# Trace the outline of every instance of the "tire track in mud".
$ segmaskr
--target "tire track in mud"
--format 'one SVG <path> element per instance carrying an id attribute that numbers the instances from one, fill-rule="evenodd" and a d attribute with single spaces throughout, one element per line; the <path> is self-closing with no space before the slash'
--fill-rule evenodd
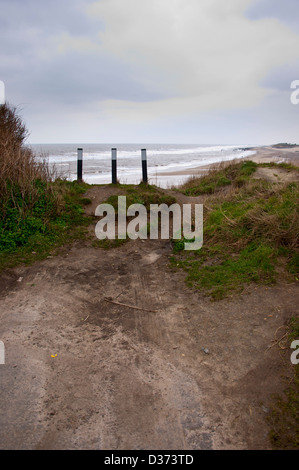
<path id="1" fill-rule="evenodd" d="M 278 355 L 267 349 L 276 330 L 291 314 L 295 315 L 296 286 L 277 286 L 270 289 L 257 289 L 250 295 L 217 303 L 213 303 L 184 286 L 183 275 L 167 268 L 170 250 L 158 241 L 135 241 L 110 251 L 74 246 L 67 255 L 46 260 L 30 267 L 19 268 L 4 278 L 1 305 L 0 337 L 7 345 L 7 366 L 1 369 L 1 422 L 3 431 L 0 437 L 2 448 L 79 449 L 186 449 L 267 448 L 268 442 L 260 401 L 279 389 L 279 380 L 282 370 Z M 128 306 L 117 305 L 104 301 L 106 296 Z M 210 349 L 209 356 L 201 350 L 204 345 Z"/>
<path id="2" fill-rule="evenodd" d="M 122 290 L 123 285 L 120 281 L 120 276 L 114 278 L 114 283 L 109 273 L 101 286 L 101 291 L 119 296 L 118 300 L 140 308 L 156 310 L 151 312 L 105 303 L 99 293 L 91 301 L 82 289 L 74 298 L 73 310 L 83 311 L 88 318 L 86 324 L 78 319 L 72 327 L 67 327 L 64 333 L 55 337 L 60 349 L 68 351 L 64 361 L 52 366 L 47 387 L 47 398 L 44 403 L 46 431 L 37 448 L 62 448 L 69 438 L 72 442 L 75 449 L 78 441 L 86 448 L 94 446 L 101 448 L 137 449 L 142 448 L 197 448 L 200 441 L 190 441 L 190 431 L 194 435 L 194 427 L 190 430 L 194 412 L 187 412 L 177 388 L 181 389 L 186 401 L 186 396 L 191 393 L 186 387 L 186 377 L 181 379 L 175 368 L 165 356 L 165 350 L 171 342 L 171 332 L 167 326 L 167 303 L 157 277 L 160 267 L 142 263 L 142 259 L 136 255 L 134 266 L 130 266 L 129 258 L 120 264 L 117 257 L 110 254 L 109 259 L 114 272 L 126 273 L 126 289 Z M 99 276 L 91 265 L 83 274 L 85 289 L 87 277 L 92 284 Z M 84 386 L 79 395 L 71 392 L 73 384 L 79 377 Z M 84 341 L 73 344 L 78 328 L 82 336 L 82 326 L 85 327 Z M 68 278 L 72 278 L 73 274 L 67 273 L 60 267 L 59 272 L 64 273 L 64 287 L 68 289 Z M 81 276 L 82 270 L 74 274 L 77 282 Z M 84 437 L 90 434 L 94 428 L 93 439 Z M 101 357 L 101 369 L 95 359 Z M 94 334 L 96 341 L 90 344 Z M 182 412 L 176 408 L 182 407 Z"/>
<path id="3" fill-rule="evenodd" d="M 136 262 L 132 268 L 130 288 L 121 298 L 123 302 L 131 302 L 134 297 L 134 305 L 145 310 L 133 310 L 129 315 L 134 316 L 134 332 L 128 332 L 130 342 L 134 344 L 136 370 L 131 369 L 127 370 L 134 378 L 130 383 L 130 387 L 125 393 L 122 387 L 123 401 L 116 398 L 114 407 L 115 413 L 115 423 L 126 423 L 126 430 L 131 417 L 137 413 L 142 422 L 142 416 L 146 416 L 145 421 L 152 445 L 147 448 L 155 448 L 208 449 L 212 448 L 212 429 L 205 426 L 205 419 L 200 407 L 198 385 L 194 380 L 172 363 L 173 341 L 171 326 L 174 322 L 169 320 L 169 316 L 175 313 L 172 307 L 167 313 L 167 307 L 174 303 L 175 299 L 165 299 L 165 292 L 162 285 L 157 280 L 161 266 L 157 267 L 140 262 Z M 126 432 L 119 432 L 118 445 L 126 449 L 126 445 L 121 438 Z M 150 442 L 147 434 L 138 448 L 144 448 L 145 442 Z M 138 442 L 138 437 L 131 431 L 135 435 L 134 441 Z M 150 308 L 156 312 L 147 312 Z M 139 427 L 139 435 L 143 433 Z M 119 402 L 124 405 L 119 407 Z"/>

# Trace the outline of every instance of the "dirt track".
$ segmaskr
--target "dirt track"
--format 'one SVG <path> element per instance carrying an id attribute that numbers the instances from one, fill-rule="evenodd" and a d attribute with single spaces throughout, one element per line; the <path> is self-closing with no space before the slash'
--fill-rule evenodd
<path id="1" fill-rule="evenodd" d="M 279 391 L 284 384 L 281 380 L 285 362 L 275 348 L 267 349 L 277 329 L 289 317 L 296 314 L 294 305 L 298 305 L 298 288 L 294 285 L 280 285 L 269 289 L 252 287 L 240 297 L 215 303 L 184 286 L 183 273 L 170 271 L 169 264 L 170 247 L 168 242 L 138 240 L 109 251 L 83 246 L 74 246 L 60 255 L 26 268 L 15 269 L 1 277 L 1 318 L 0 337 L 6 348 L 6 364 L 1 366 L 1 409 L 0 448 L 5 449 L 262 449 L 270 447 L 265 419 L 267 403 L 271 393 Z M 106 297 L 139 309 L 119 305 L 106 301 Z"/>

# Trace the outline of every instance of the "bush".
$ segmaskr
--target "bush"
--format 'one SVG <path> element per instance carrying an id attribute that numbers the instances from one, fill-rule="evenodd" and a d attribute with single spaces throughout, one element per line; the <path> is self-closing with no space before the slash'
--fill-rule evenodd
<path id="1" fill-rule="evenodd" d="M 15 107 L 5 104 L 0 106 L 0 246 L 0 268 L 7 264 L 8 260 L 21 253 L 36 251 L 43 253 L 52 246 L 61 244 L 73 237 L 81 237 L 80 227 L 86 224 L 88 219 L 83 216 L 83 204 L 87 204 L 90 200 L 82 199 L 82 194 L 86 191 L 87 185 L 83 183 L 79 184 L 57 179 L 53 182 L 53 175 L 49 173 L 47 162 L 35 156 L 30 148 L 24 145 L 29 134 Z"/>
<path id="2" fill-rule="evenodd" d="M 41 196 L 41 184 L 46 195 L 51 194 L 51 189 L 49 185 L 51 178 L 49 173 L 48 166 L 46 162 L 36 158 L 31 149 L 25 146 L 25 142 L 28 136 L 28 132 L 25 125 L 20 117 L 18 116 L 16 108 L 6 104 L 0 106 L 0 153 L 1 157 L 0 168 L 0 207 L 2 223 L 6 217 L 7 211 L 12 208 L 16 209 L 19 218 L 25 218 L 31 212 L 33 207 L 38 201 Z"/>
<path id="3" fill-rule="evenodd" d="M 57 213 L 57 202 L 51 186 L 51 179 L 46 162 L 36 158 L 31 149 L 25 146 L 25 142 L 28 136 L 28 132 L 24 123 L 15 108 L 6 103 L 0 106 L 0 152 L 1 158 L 0 167 L 0 251 L 12 251 L 26 243 L 28 239 L 33 233 L 45 231 L 47 221 Z"/>

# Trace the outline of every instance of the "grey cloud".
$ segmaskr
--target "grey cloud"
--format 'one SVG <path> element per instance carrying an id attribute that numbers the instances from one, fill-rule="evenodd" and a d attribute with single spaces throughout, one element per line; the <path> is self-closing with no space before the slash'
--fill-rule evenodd
<path id="1" fill-rule="evenodd" d="M 289 87 L 292 80 L 297 79 L 298 61 L 292 64 L 274 68 L 290 52 L 290 44 L 296 45 L 295 35 L 285 42 L 287 28 L 273 25 L 262 27 L 248 21 L 245 30 L 241 14 L 222 17 L 223 0 L 149 1 L 141 4 L 141 0 L 103 0 L 109 14 L 104 29 L 103 14 L 87 16 L 86 7 L 95 0 L 53 0 L 46 2 L 35 0 L 1 0 L 0 31 L 0 79 L 5 82 L 7 99 L 25 110 L 28 123 L 37 141 L 41 138 L 48 141 L 50 131 L 54 142 L 59 134 L 62 141 L 71 121 L 72 127 L 67 139 L 76 138 L 78 129 L 89 137 L 97 119 L 109 135 L 124 135 L 124 128 L 139 134 L 136 139 L 143 138 L 138 129 L 144 129 L 144 136 L 155 135 L 158 140 L 221 141 L 231 143 L 248 135 L 252 141 L 257 127 L 270 131 L 266 116 L 274 114 L 273 108 L 283 109 L 287 130 L 298 115 L 298 107 L 289 108 Z M 249 19 L 276 18 L 299 32 L 298 0 L 252 0 L 252 5 L 245 14 Z M 260 106 L 249 110 L 229 111 L 229 104 L 243 103 L 243 95 L 251 102 L 260 101 L 260 95 L 255 94 L 263 88 L 277 89 L 277 95 L 284 94 L 282 103 L 270 97 L 263 104 L 263 114 Z M 210 101 L 200 113 L 201 95 Z M 239 9 L 239 0 L 228 0 L 227 4 Z M 100 101 L 111 100 L 106 111 Z M 211 101 L 217 110 L 207 114 Z M 186 25 L 178 20 L 184 13 Z M 84 109 L 84 126 L 79 116 Z M 105 30 L 101 44 L 98 34 Z M 257 81 L 270 70 L 262 82 Z M 182 98 L 186 95 L 189 101 L 185 104 Z M 104 45 L 115 46 L 112 51 Z M 271 99 L 276 106 L 270 109 Z M 200 21 L 205 13 L 208 19 Z M 263 38 L 269 38 L 268 46 Z M 207 9 L 200 10 L 203 3 Z M 175 29 L 181 23 L 182 29 Z M 282 42 L 284 49 L 279 51 Z M 187 9 L 181 7 L 188 3 Z"/>
<path id="2" fill-rule="evenodd" d="M 299 4 L 298 0 L 256 0 L 250 8 L 246 11 L 246 16 L 251 19 L 274 18 L 278 19 L 286 24 L 291 27 L 298 32 L 299 30 Z"/>
<path id="3" fill-rule="evenodd" d="M 58 102 L 76 106 L 80 103 L 90 103 L 101 100 L 108 99 L 129 99 L 133 101 L 145 101 L 159 98 L 158 93 L 154 94 L 144 89 L 143 85 L 134 81 L 134 78 L 130 78 L 130 72 L 127 68 L 106 57 L 93 56 L 88 56 L 72 51 L 65 56 L 59 57 L 49 64 L 44 64 L 36 69 L 28 81 L 23 83 L 23 92 L 28 96 L 34 96 L 34 100 L 57 100 Z"/>
<path id="4" fill-rule="evenodd" d="M 90 21 L 84 13 L 88 2 L 85 0 L 64 0 L 63 2 L 56 0 L 47 3 L 34 0 L 26 0 L 26 2 L 21 0 L 1 0 L 0 35 L 0 73 L 2 74 L 10 67 L 5 64 L 17 62 L 16 58 L 21 58 L 24 63 L 24 67 L 31 65 L 30 62 L 36 62 L 36 50 L 46 44 L 50 37 L 64 33 L 75 34 L 79 36 L 87 34 L 91 37 L 95 37 L 100 29 L 100 25 Z"/>
<path id="5" fill-rule="evenodd" d="M 57 37 L 61 34 L 67 34 L 71 37 L 87 37 L 98 43 L 96 37 L 101 27 L 101 22 L 85 15 L 85 11 L 88 1 L 80 0 L 52 0 L 46 4 L 35 0 L 20 1 L 2 0 L 1 4 L 2 10 L 0 34 L 0 78 L 5 82 L 8 99 L 17 103 L 52 102 L 63 103 L 74 107 L 79 103 L 86 103 L 107 99 L 128 99 L 134 101 L 146 101 L 160 98 L 161 94 L 151 92 L 143 85 L 135 80 L 129 66 L 98 51 L 78 51 L 70 50 L 60 54 L 56 52 L 50 57 L 41 58 L 39 54 L 39 48 L 43 48 L 47 51 L 49 37 Z"/>
<path id="6" fill-rule="evenodd" d="M 299 80 L 299 60 L 297 62 L 279 67 L 275 68 L 261 83 L 262 86 L 273 89 L 281 91 L 289 91 L 291 82 L 295 80 Z"/>
<path id="7" fill-rule="evenodd" d="M 49 2 L 44 2 L 33 0 L 1 0 L 1 18 L 0 23 L 2 28 L 6 27 L 18 34 L 22 29 L 31 27 L 40 28 L 46 33 L 53 33 L 66 30 L 73 34 L 80 34 L 88 32 L 91 34 L 98 31 L 100 25 L 91 23 L 84 13 L 86 6 L 92 1 L 84 0 L 53 0 Z"/>

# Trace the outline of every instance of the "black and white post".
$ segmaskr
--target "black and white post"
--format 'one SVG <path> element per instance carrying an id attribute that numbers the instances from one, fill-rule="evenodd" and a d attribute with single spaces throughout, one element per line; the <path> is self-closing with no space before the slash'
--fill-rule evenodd
<path id="1" fill-rule="evenodd" d="M 142 163 L 142 179 L 144 183 L 146 183 L 148 182 L 147 167 L 147 158 L 146 149 L 142 149 L 141 151 Z"/>
<path id="2" fill-rule="evenodd" d="M 117 182 L 117 150 L 116 148 L 112 148 L 112 184 L 116 184 Z"/>
<path id="3" fill-rule="evenodd" d="M 83 150 L 82 148 L 78 148 L 77 151 L 77 182 L 82 182 L 82 178 L 83 160 Z"/>

